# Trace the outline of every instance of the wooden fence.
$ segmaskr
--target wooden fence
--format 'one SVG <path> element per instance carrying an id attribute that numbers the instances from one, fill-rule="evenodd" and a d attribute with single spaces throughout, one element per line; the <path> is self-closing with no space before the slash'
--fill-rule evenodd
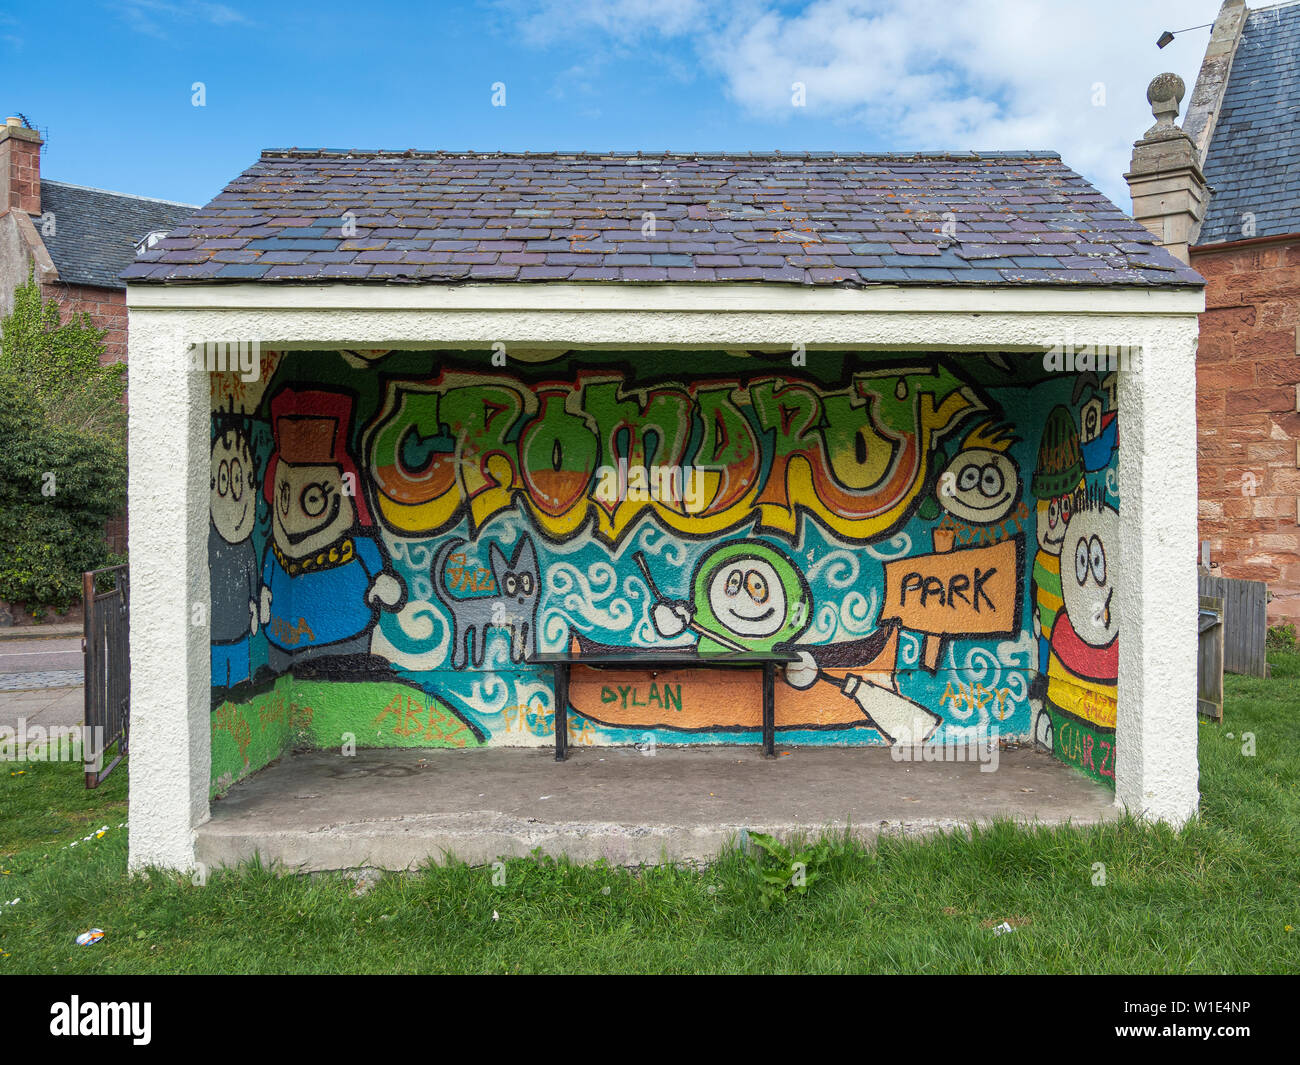
<path id="1" fill-rule="evenodd" d="M 1266 616 L 1267 586 L 1264 582 L 1243 580 L 1212 576 L 1201 573 L 1198 579 L 1199 596 L 1223 599 L 1223 669 L 1228 672 L 1260 677 L 1267 676 L 1266 652 L 1267 622 Z"/>

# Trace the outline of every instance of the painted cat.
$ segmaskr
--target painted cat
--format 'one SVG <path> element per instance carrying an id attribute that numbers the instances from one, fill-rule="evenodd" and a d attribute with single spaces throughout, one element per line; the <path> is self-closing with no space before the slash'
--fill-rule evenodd
<path id="1" fill-rule="evenodd" d="M 462 566 L 446 566 L 467 542 L 453 539 L 440 547 L 433 562 L 431 576 L 435 592 L 452 616 L 452 669 L 463 669 L 471 659 L 474 669 L 482 666 L 485 656 L 488 631 L 493 628 L 503 628 L 509 633 L 511 662 L 519 663 L 531 658 L 536 649 L 536 614 L 540 598 L 540 577 L 534 545 L 527 535 L 520 540 L 509 562 L 495 543 L 489 549 L 493 594 L 461 598 L 451 596 L 446 579 L 450 572 L 457 587 L 477 586 L 471 571 Z"/>

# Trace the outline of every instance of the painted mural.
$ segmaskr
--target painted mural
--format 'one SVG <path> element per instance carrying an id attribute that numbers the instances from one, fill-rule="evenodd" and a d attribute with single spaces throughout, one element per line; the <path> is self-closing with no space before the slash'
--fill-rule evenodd
<path id="1" fill-rule="evenodd" d="M 213 375 L 210 561 L 212 587 L 213 787 L 218 791 L 292 747 L 540 745 L 553 742 L 554 694 L 549 671 L 530 664 L 539 652 L 678 647 L 698 655 L 781 649 L 797 656 L 777 682 L 776 717 L 779 742 L 850 744 L 963 742 L 982 733 L 1035 739 L 1095 779 L 1113 781 L 1117 650 L 1118 444 L 1114 375 L 1046 373 L 1040 357 L 810 353 L 801 367 L 785 356 L 738 352 L 518 353 L 497 366 L 490 352 L 263 352 L 260 379 Z M 756 743 L 760 723 L 758 674 L 695 670 L 644 672 L 575 667 L 568 715 L 573 746 L 640 742 L 648 730 L 661 742 Z"/>

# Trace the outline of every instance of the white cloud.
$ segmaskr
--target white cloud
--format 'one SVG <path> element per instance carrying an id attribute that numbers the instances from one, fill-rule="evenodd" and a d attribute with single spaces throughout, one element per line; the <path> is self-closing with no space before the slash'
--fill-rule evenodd
<path id="1" fill-rule="evenodd" d="M 197 21 L 216 26 L 223 26 L 246 23 L 248 19 L 238 11 L 224 4 L 201 0 L 125 0 L 120 6 L 121 14 L 132 27 L 139 32 L 166 39 L 166 23 L 181 21 Z"/>
<path id="2" fill-rule="evenodd" d="M 542 0 L 536 3 L 525 0 L 504 0 L 502 6 L 514 15 L 517 28 L 532 44 L 548 44 L 563 40 L 575 31 L 596 31 L 622 43 L 631 43 L 653 36 L 674 36 L 691 31 L 710 17 L 709 0 L 568 0 Z"/>
<path id="3" fill-rule="evenodd" d="M 704 67 L 719 74 L 726 96 L 748 116 L 778 125 L 787 147 L 815 149 L 826 145 L 796 143 L 801 116 L 830 120 L 849 132 L 861 130 L 864 149 L 1051 149 L 1125 208 L 1129 201 L 1123 178 L 1132 144 L 1152 123 L 1144 88 L 1153 75 L 1170 69 L 1184 77 L 1189 99 L 1210 31 L 1200 30 L 1182 35 L 1163 52 L 1154 47 L 1159 32 L 1213 20 L 1218 0 L 1103 0 L 1063 4 L 1037 0 L 818 0 L 795 9 L 772 0 L 743 0 L 740 4 L 699 0 L 615 0 L 605 3 L 546 0 L 516 9 L 525 38 L 540 45 L 587 34 L 625 48 L 654 37 L 684 44 Z M 798 81 L 806 87 L 806 109 L 793 107 L 791 85 Z"/>

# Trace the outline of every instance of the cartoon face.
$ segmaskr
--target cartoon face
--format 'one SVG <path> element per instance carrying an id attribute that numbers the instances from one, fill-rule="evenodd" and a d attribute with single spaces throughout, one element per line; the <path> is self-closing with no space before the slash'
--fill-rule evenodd
<path id="1" fill-rule="evenodd" d="M 238 543 L 247 539 L 252 533 L 256 518 L 257 495 L 251 453 L 247 439 L 242 433 L 228 432 L 214 440 L 211 450 L 210 511 L 213 524 L 221 538 L 230 543 Z"/>
<path id="2" fill-rule="evenodd" d="M 1118 571 L 1119 515 L 1116 509 L 1104 503 L 1085 506 L 1072 515 L 1065 528 L 1061 558 L 1061 580 L 1065 610 L 1076 633 L 1088 645 L 1101 648 L 1114 640 L 1118 632 L 1118 604 L 1113 597 Z"/>
<path id="3" fill-rule="evenodd" d="M 535 551 L 531 539 L 524 537 L 516 549 L 514 557 L 508 561 L 497 545 L 493 544 L 490 551 L 490 558 L 493 575 L 501 597 L 518 601 L 518 605 L 526 605 L 540 593 L 540 576 Z"/>
<path id="4" fill-rule="evenodd" d="M 754 558 L 739 558 L 730 564 L 717 570 L 709 585 L 709 601 L 714 613 L 726 628 L 739 634 L 762 637 L 770 636 L 784 625 L 787 606 L 785 592 L 773 567 L 763 560 Z"/>
<path id="5" fill-rule="evenodd" d="M 939 500 L 943 507 L 957 517 L 974 524 L 989 524 L 1001 521 L 1010 513 L 1020 493 L 1020 482 L 1015 466 L 1003 452 L 979 448 L 960 451 L 939 476 Z"/>
<path id="6" fill-rule="evenodd" d="M 1072 516 L 1075 498 L 1074 492 L 1049 500 L 1039 500 L 1036 509 L 1036 533 L 1039 546 L 1047 553 L 1057 555 L 1061 554 L 1066 528 Z"/>
<path id="7" fill-rule="evenodd" d="M 723 544 L 704 556 L 697 567 L 694 581 L 697 619 L 703 628 L 717 632 L 729 641 L 754 650 L 770 650 L 776 643 L 792 640 L 807 627 L 811 620 L 811 597 L 803 578 L 790 560 L 776 549 L 759 542 Z"/>
<path id="8" fill-rule="evenodd" d="M 272 500 L 273 532 L 276 544 L 288 557 L 304 557 L 330 545 L 352 527 L 355 520 L 355 508 L 351 497 L 346 493 L 341 469 L 335 465 L 296 465 L 281 461 L 276 466 Z"/>

